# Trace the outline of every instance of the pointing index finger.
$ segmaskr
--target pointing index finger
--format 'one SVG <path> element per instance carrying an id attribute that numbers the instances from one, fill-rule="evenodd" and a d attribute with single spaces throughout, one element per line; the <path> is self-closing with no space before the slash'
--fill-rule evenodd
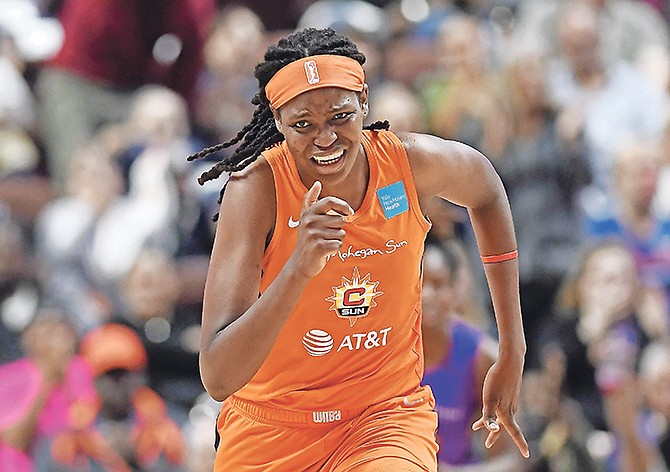
<path id="1" fill-rule="evenodd" d="M 310 188 L 305 194 L 303 200 L 303 210 L 309 208 L 317 202 L 322 189 L 322 185 L 320 181 L 316 180 Z"/>

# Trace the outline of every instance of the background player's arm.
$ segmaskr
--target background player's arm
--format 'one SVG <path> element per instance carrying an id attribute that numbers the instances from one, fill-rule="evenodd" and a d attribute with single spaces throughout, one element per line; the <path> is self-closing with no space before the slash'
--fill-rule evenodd
<path id="1" fill-rule="evenodd" d="M 347 204 L 331 197 L 318 200 L 320 184 L 313 186 L 305 197 L 295 252 L 260 298 L 261 266 L 266 243 L 273 227 L 276 213 L 273 176 L 269 165 L 262 159 L 239 174 L 234 174 L 229 181 L 220 209 L 219 218 L 205 289 L 200 347 L 200 368 L 203 384 L 213 399 L 222 400 L 245 385 L 263 364 L 290 313 L 308 282 L 323 266 L 323 256 L 338 250 L 344 236 L 342 215 L 352 212 Z M 331 209 L 341 215 L 325 215 Z"/>
<path id="2" fill-rule="evenodd" d="M 496 255 L 516 249 L 516 241 L 509 203 L 502 183 L 489 160 L 478 151 L 464 144 L 422 134 L 405 134 L 402 138 L 408 153 L 420 201 L 425 207 L 429 200 L 437 196 L 467 208 L 481 255 Z M 528 455 L 528 446 L 514 417 L 519 394 L 526 347 L 522 323 L 518 285 L 518 265 L 516 260 L 484 265 L 497 323 L 499 338 L 499 359 L 488 372 L 483 393 L 483 417 L 475 424 L 488 426 L 490 433 L 485 443 L 489 446 L 496 441 L 503 428 L 511 435 L 523 455 Z M 495 420 L 504 427 L 496 430 Z"/>

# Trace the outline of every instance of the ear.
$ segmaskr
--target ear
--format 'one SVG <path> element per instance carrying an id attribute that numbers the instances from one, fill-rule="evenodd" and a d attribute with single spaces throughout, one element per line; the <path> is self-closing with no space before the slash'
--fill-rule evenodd
<path id="1" fill-rule="evenodd" d="M 275 123 L 275 125 L 278 131 L 283 134 L 281 118 L 279 113 L 276 109 L 272 108 L 271 109 Z"/>
<path id="2" fill-rule="evenodd" d="M 367 117 L 369 111 L 368 98 L 368 94 L 369 88 L 367 83 L 365 83 L 363 89 L 360 94 L 360 101 L 362 112 L 364 117 Z"/>

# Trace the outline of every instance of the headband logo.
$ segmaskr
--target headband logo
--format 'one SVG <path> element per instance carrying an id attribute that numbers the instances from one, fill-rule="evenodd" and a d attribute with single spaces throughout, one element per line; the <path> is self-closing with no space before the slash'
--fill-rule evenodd
<path id="1" fill-rule="evenodd" d="M 304 63 L 304 67 L 307 80 L 308 84 L 313 85 L 319 83 L 320 79 L 316 61 L 314 60 L 309 60 Z"/>

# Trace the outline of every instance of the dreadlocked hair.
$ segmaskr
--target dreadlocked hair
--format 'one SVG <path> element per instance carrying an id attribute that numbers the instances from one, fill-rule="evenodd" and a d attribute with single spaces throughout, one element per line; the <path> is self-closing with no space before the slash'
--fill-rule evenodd
<path id="1" fill-rule="evenodd" d="M 208 181 L 216 179 L 224 172 L 231 173 L 240 171 L 255 161 L 263 151 L 282 141 L 285 137 L 276 128 L 270 105 L 265 93 L 265 87 L 272 77 L 282 68 L 290 63 L 308 56 L 326 54 L 339 55 L 351 58 L 363 65 L 366 59 L 351 40 L 329 28 L 323 29 L 307 28 L 280 39 L 276 45 L 271 45 L 266 51 L 263 62 L 255 67 L 254 75 L 259 85 L 259 90 L 250 102 L 257 107 L 249 123 L 240 130 L 237 135 L 228 141 L 211 146 L 189 156 L 187 161 L 193 161 L 240 143 L 231 155 L 222 159 L 199 177 L 198 181 L 201 185 Z M 366 129 L 376 130 L 389 128 L 388 121 L 371 123 Z M 224 184 L 219 197 L 220 204 L 225 188 Z"/>

